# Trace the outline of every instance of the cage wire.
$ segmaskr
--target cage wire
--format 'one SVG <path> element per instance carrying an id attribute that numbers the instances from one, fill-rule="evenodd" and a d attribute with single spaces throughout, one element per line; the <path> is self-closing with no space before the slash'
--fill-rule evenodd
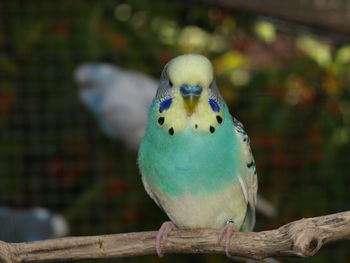
<path id="1" fill-rule="evenodd" d="M 234 116 L 244 123 L 250 138 L 258 169 L 259 192 L 278 209 L 278 217 L 270 219 L 258 215 L 256 230 L 269 229 L 303 217 L 322 215 L 349 209 L 349 137 L 350 123 L 349 60 L 336 61 L 335 57 L 344 46 L 332 45 L 332 39 L 321 39 L 319 45 L 306 37 L 300 40 L 298 34 L 284 34 L 273 30 L 273 41 L 262 41 L 251 22 L 241 23 L 229 11 L 206 5 L 189 5 L 183 2 L 151 1 L 24 1 L 14 0 L 0 2 L 0 138 L 1 206 L 22 209 L 30 207 L 45 207 L 63 215 L 69 222 L 71 235 L 92 235 L 157 229 L 166 217 L 147 196 L 142 186 L 136 160 L 137 153 L 127 148 L 122 141 L 109 138 L 99 128 L 95 119 L 79 99 L 73 72 L 80 63 L 92 61 L 108 61 L 158 77 L 165 62 L 179 54 L 189 52 L 204 53 L 212 59 L 217 70 L 219 86 Z M 325 248 L 307 262 L 347 262 L 349 257 L 348 243 L 339 243 Z M 330 59 L 323 64 L 305 48 L 302 52 L 297 42 L 330 50 Z M 219 262 L 227 260 L 222 256 L 180 256 L 184 262 Z M 190 36 L 198 34 L 212 44 L 205 45 Z M 128 261 L 153 261 L 152 256 Z M 164 260 L 170 262 L 180 259 L 168 255 Z M 282 259 L 283 262 L 295 262 L 297 259 Z"/>

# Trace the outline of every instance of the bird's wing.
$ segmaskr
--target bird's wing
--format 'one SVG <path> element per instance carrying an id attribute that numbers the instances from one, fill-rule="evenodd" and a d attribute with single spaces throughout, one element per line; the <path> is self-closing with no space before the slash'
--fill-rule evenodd
<path id="1" fill-rule="evenodd" d="M 233 118 L 234 127 L 234 131 L 240 139 L 240 141 L 243 157 L 244 162 L 241 169 L 239 176 L 239 180 L 245 197 L 248 204 L 248 207 L 245 220 L 243 224 L 242 230 L 246 231 L 250 231 L 254 227 L 255 221 L 255 210 L 257 195 L 257 174 L 254 159 L 251 151 L 249 138 L 247 134 L 244 130 L 244 126 L 237 119 Z"/>

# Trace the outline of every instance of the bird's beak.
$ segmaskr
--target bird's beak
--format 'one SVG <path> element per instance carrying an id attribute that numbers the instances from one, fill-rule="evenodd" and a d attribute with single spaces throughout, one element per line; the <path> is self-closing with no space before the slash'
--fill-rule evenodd
<path id="1" fill-rule="evenodd" d="M 196 108 L 201 94 L 203 89 L 202 87 L 198 85 L 194 86 L 192 85 L 184 84 L 180 87 L 180 91 L 184 101 L 184 105 L 188 115 L 192 115 Z"/>

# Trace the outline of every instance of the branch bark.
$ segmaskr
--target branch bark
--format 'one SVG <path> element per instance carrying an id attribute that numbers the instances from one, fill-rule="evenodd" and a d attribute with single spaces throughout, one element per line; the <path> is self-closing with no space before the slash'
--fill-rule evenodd
<path id="1" fill-rule="evenodd" d="M 273 230 L 247 233 L 237 232 L 232 236 L 230 251 L 232 255 L 256 259 L 261 259 L 269 257 L 286 257 L 290 256 L 307 257 L 314 255 L 323 245 L 336 241 L 350 239 L 350 211 L 295 221 Z M 12 243 L 0 242 L 0 262 L 5 263 L 63 261 L 71 260 L 128 257 L 155 254 L 155 231 L 145 232 L 79 237 L 70 237 L 58 239 L 23 243 Z M 183 253 L 208 254 L 224 254 L 223 247 L 217 244 L 218 230 L 212 229 L 197 229 L 195 230 L 175 230 L 171 232 L 163 248 L 164 254 Z"/>

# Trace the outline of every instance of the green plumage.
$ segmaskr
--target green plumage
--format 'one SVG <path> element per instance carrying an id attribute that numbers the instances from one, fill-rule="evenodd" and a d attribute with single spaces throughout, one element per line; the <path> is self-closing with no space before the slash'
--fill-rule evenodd
<path id="1" fill-rule="evenodd" d="M 156 115 L 159 106 L 156 102 L 152 107 L 149 113 L 149 124 L 140 148 L 139 155 L 140 168 L 145 180 L 152 187 L 158 188 L 162 194 L 169 196 L 171 198 L 176 198 L 187 192 L 197 196 L 214 194 L 235 181 L 240 167 L 241 160 L 240 145 L 237 137 L 233 132 L 233 128 L 231 116 L 225 108 L 225 119 L 222 126 L 217 125 L 215 135 L 208 132 L 199 131 L 188 126 L 183 132 L 177 133 L 173 136 L 169 136 L 168 132 L 158 125 Z"/>

